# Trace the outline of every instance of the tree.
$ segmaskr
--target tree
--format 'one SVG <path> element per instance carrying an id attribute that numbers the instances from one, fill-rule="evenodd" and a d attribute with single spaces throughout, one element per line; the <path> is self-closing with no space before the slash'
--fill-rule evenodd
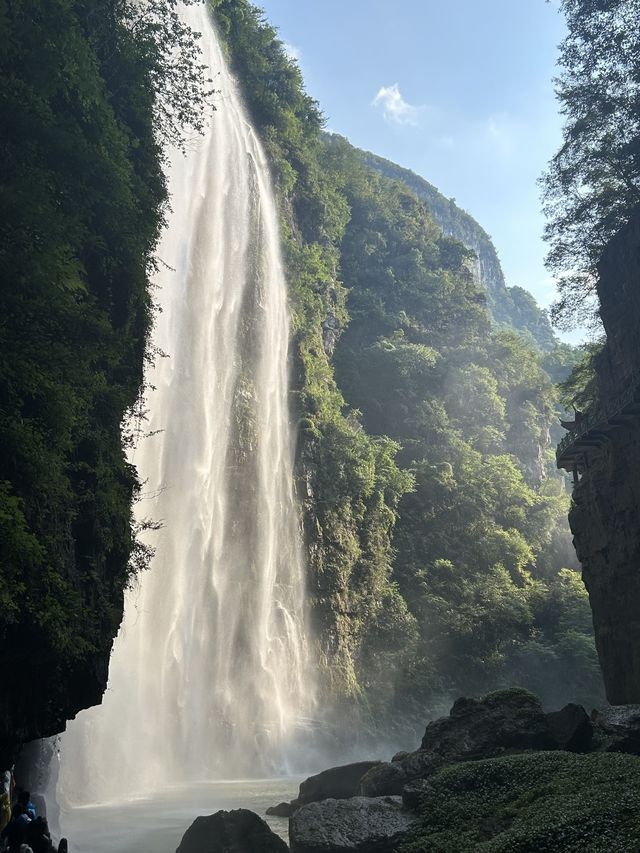
<path id="1" fill-rule="evenodd" d="M 177 18 L 175 0 L 14 0 L 0 4 L 0 445 L 0 662 L 4 676 L 0 699 L 0 764 L 19 738 L 39 737 L 97 698 L 106 681 L 109 651 L 122 615 L 123 591 L 133 572 L 145 566 L 149 551 L 136 542 L 130 503 L 140 487 L 122 446 L 121 423 L 136 403 L 142 382 L 146 343 L 152 317 L 150 274 L 167 199 L 162 144 L 181 141 L 185 132 L 201 129 L 203 98 L 197 97 L 203 80 L 196 35 Z"/>
<path id="2" fill-rule="evenodd" d="M 592 315 L 597 263 L 605 244 L 629 219 L 633 211 L 640 203 L 640 13 L 640 0 L 561 0 L 569 32 L 561 46 L 561 75 L 556 81 L 561 110 L 566 117 L 562 146 L 551 162 L 543 179 L 543 210 L 550 219 L 544 234 L 550 246 L 546 265 L 558 277 L 560 298 L 551 313 L 556 324 L 569 328 Z"/>

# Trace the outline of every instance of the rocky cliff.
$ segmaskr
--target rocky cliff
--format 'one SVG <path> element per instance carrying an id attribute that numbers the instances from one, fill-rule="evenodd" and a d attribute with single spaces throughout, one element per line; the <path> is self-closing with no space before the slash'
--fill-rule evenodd
<path id="1" fill-rule="evenodd" d="M 570 523 L 592 607 L 597 646 L 603 670 L 608 699 L 613 704 L 640 702 L 640 440 L 640 415 L 637 404 L 640 395 L 640 213 L 612 240 L 603 254 L 599 267 L 598 292 L 601 316 L 607 335 L 607 342 L 596 363 L 598 390 L 599 424 L 593 430 L 578 459 L 579 480 L 574 489 Z"/>
<path id="2" fill-rule="evenodd" d="M 496 322 L 508 325 L 521 332 L 528 332 L 543 350 L 552 349 L 556 342 L 546 311 L 540 309 L 529 292 L 519 286 L 507 287 L 498 254 L 490 236 L 474 218 L 422 177 L 407 169 L 369 152 L 362 152 L 363 161 L 371 168 L 391 179 L 401 182 L 426 203 L 434 219 L 445 234 L 459 241 L 474 253 L 475 257 L 472 263 L 474 278 L 487 294 L 487 306 Z"/>

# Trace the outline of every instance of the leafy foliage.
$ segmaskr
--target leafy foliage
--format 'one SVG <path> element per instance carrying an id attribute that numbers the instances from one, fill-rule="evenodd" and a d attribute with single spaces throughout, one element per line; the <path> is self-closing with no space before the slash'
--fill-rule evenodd
<path id="1" fill-rule="evenodd" d="M 457 206 L 454 199 L 447 198 L 426 180 L 407 169 L 369 152 L 360 152 L 360 156 L 365 165 L 385 176 L 400 183 L 425 202 L 431 215 L 444 234 L 459 241 L 472 250 L 476 257 L 472 261 L 475 272 L 486 289 L 487 308 L 493 320 L 497 323 L 531 336 L 532 342 L 546 351 L 553 349 L 557 342 L 546 311 L 539 308 L 530 293 L 518 286 L 507 287 L 496 250 L 489 235 L 468 213 Z"/>
<path id="2" fill-rule="evenodd" d="M 424 205 L 405 187 L 361 170 L 344 183 L 352 214 L 342 243 L 341 269 L 349 294 L 350 323 L 338 343 L 335 359 L 337 381 L 349 403 L 360 410 L 368 433 L 388 435 L 400 444 L 399 462 L 414 474 L 417 487 L 401 499 L 395 531 L 393 575 L 418 625 L 419 641 L 399 692 L 403 709 L 412 696 L 418 709 L 442 696 L 480 691 L 511 682 L 534 688 L 550 703 L 571 695 L 589 703 L 601 694 L 586 595 L 583 586 L 571 586 L 571 604 L 559 593 L 562 578 L 580 576 L 563 565 L 574 562 L 566 526 L 567 499 L 557 476 L 547 477 L 546 462 L 541 452 L 556 405 L 555 391 L 542 365 L 543 355 L 529 337 L 490 323 L 483 294 L 479 292 L 467 265 L 469 253 L 437 229 Z M 572 640 L 574 627 L 588 651 L 576 670 Z M 574 625 L 564 614 L 576 605 L 585 617 Z M 332 137 L 331 147 L 348 148 L 347 143 Z M 546 618 L 545 605 L 555 612 L 556 623 Z"/>
<path id="3" fill-rule="evenodd" d="M 562 402 L 567 410 L 571 407 L 582 409 L 587 407 L 595 402 L 598 396 L 598 384 L 596 372 L 596 361 L 598 354 L 602 351 L 603 341 L 599 340 L 584 344 L 577 349 L 580 357 L 573 367 L 571 373 L 559 384 Z"/>
<path id="4" fill-rule="evenodd" d="M 181 121 L 197 124 L 198 104 L 191 104 L 170 120 L 165 114 L 180 102 L 177 83 L 193 73 L 192 85 L 200 86 L 194 36 L 177 25 L 170 0 L 151 11 L 151 4 L 19 0 L 3 4 L 0 20 L 0 120 L 3 129 L 0 168 L 0 520 L 0 649 L 6 677 L 0 716 L 9 728 L 16 718 L 28 729 L 30 717 L 42 708 L 31 703 L 36 685 L 59 715 L 66 704 L 72 714 L 96 691 L 121 617 L 123 590 L 130 576 L 129 556 L 140 561 L 132 540 L 131 501 L 138 487 L 134 471 L 124 457 L 120 423 L 137 400 L 152 312 L 148 278 L 166 197 L 160 142 L 164 132 L 175 140 Z"/>
<path id="5" fill-rule="evenodd" d="M 579 755 L 562 752 L 539 752 L 455 765 L 446 768 L 430 779 L 429 791 L 421 802 L 419 822 L 411 832 L 411 837 L 400 845 L 400 853 L 421 853 L 424 849 L 438 853 L 482 851 L 488 853 L 549 853 L 560 850 L 578 853 L 587 850 L 599 853 L 636 850 L 640 844 L 640 821 L 636 804 L 640 783 L 640 762 L 636 756 L 616 754 Z"/>
<path id="6" fill-rule="evenodd" d="M 308 587 L 318 647 L 316 652 L 324 677 L 325 688 L 334 700 L 387 693 L 394 682 L 388 676 L 389 668 L 410 657 L 415 637 L 415 623 L 391 576 L 391 537 L 401 495 L 412 487 L 411 475 L 400 471 L 395 461 L 398 445 L 383 436 L 374 440 L 362 428 L 356 411 L 348 409 L 334 378 L 327 334 L 337 334 L 348 318 L 345 307 L 346 293 L 337 276 L 339 247 L 350 213 L 343 189 L 347 164 L 338 153 L 326 149 L 320 132 L 323 120 L 316 104 L 304 91 L 299 67 L 282 49 L 275 32 L 258 9 L 245 2 L 213 0 L 214 17 L 230 48 L 230 58 L 242 81 L 245 99 L 270 155 L 282 211 L 281 230 L 291 292 L 294 335 L 293 343 L 297 417 L 301 426 L 299 461 L 300 490 L 305 505 L 305 529 L 310 558 Z"/>
<path id="7" fill-rule="evenodd" d="M 629 219 L 632 212 L 640 203 L 640 31 L 638 27 L 640 4 L 637 0 L 562 0 L 569 32 L 561 47 L 561 75 L 557 81 L 557 92 L 566 121 L 563 144 L 551 162 L 543 182 L 545 211 L 550 220 L 545 233 L 551 247 L 548 258 L 548 266 L 559 278 L 560 300 L 553 310 L 556 321 L 570 328 L 592 311 L 597 263 L 606 243 Z"/>
<path id="8" fill-rule="evenodd" d="M 572 565 L 574 559 L 566 525 L 567 499 L 558 476 L 545 478 L 547 462 L 542 451 L 556 404 L 555 393 L 527 324 L 540 321 L 525 297 L 520 298 L 522 330 L 494 325 L 471 271 L 473 256 L 460 242 L 444 235 L 413 188 L 370 167 L 367 157 L 336 135 L 321 134 L 322 117 L 303 89 L 298 65 L 283 52 L 274 30 L 250 3 L 219 0 L 213 5 L 253 117 L 267 145 L 277 182 L 294 318 L 295 381 L 301 434 L 299 467 L 310 556 L 310 595 L 326 683 L 334 697 L 359 696 L 378 714 L 388 712 L 394 696 L 402 709 L 422 710 L 444 694 L 481 691 L 512 682 L 540 687 L 540 671 L 548 672 L 542 693 L 546 700 L 599 697 L 600 687 L 586 594 Z M 555 354 L 559 372 L 570 354 L 558 349 Z"/>

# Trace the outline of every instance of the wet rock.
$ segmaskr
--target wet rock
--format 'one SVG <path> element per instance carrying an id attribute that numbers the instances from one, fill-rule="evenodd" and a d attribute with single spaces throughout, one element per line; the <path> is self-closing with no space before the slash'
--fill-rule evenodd
<path id="1" fill-rule="evenodd" d="M 410 751 L 399 751 L 392 757 L 391 761 L 393 762 L 397 762 L 401 761 L 406 758 L 410 755 Z"/>
<path id="2" fill-rule="evenodd" d="M 593 712 L 592 719 L 600 742 L 599 747 L 602 751 L 615 752 L 622 752 L 640 755 L 640 704 L 629 704 L 618 706 L 606 706 Z"/>
<path id="3" fill-rule="evenodd" d="M 396 761 L 371 770 L 363 777 L 360 788 L 363 795 L 378 796 L 400 794 L 407 783 L 415 779 L 429 777 L 443 765 L 459 761 L 483 759 L 520 751 L 557 749 L 557 745 L 539 699 L 525 690 L 511 689 L 489 694 L 481 699 L 461 698 L 454 703 L 449 716 L 431 722 L 427 727 L 420 749 Z"/>
<path id="4" fill-rule="evenodd" d="M 364 775 L 360 781 L 358 793 L 362 796 L 369 797 L 388 795 L 399 795 L 410 777 L 404 767 L 402 762 L 385 763 L 373 767 Z"/>
<path id="5" fill-rule="evenodd" d="M 228 811 L 219 811 L 209 816 L 198 817 L 184 834 L 176 853 L 288 853 L 288 848 L 285 842 L 271 830 L 264 820 L 254 813 L 245 809 Z"/>
<path id="6" fill-rule="evenodd" d="M 352 797 L 359 793 L 359 784 L 362 777 L 372 768 L 383 763 L 379 761 L 364 761 L 330 768 L 308 778 L 300 784 L 297 802 L 303 804 L 314 802 L 330 798 L 341 799 Z"/>
<path id="7" fill-rule="evenodd" d="M 593 725 L 586 712 L 582 706 L 573 703 L 569 703 L 558 711 L 549 713 L 546 716 L 549 727 L 559 749 L 574 752 L 588 752 L 591 748 L 593 740 Z"/>
<path id="8" fill-rule="evenodd" d="M 291 853 L 350 853 L 355 850 L 364 853 L 394 853 L 405 834 L 417 817 L 404 808 L 399 797 L 366 798 L 361 796 L 340 800 L 330 799 L 302 806 L 290 820 L 290 833 Z"/>
<path id="9" fill-rule="evenodd" d="M 272 806 L 266 809 L 266 814 L 271 816 L 286 817 L 290 817 L 296 809 L 300 807 L 300 803 L 296 800 L 289 802 L 282 802 L 274 806 Z"/>
<path id="10" fill-rule="evenodd" d="M 528 691 L 517 689 L 509 689 L 489 694 L 481 699 L 461 698 L 454 703 L 449 716 L 432 722 L 427 727 L 421 746 L 421 750 L 432 751 L 450 761 L 475 758 L 489 758 L 507 752 L 552 749 L 556 746 L 539 699 Z"/>

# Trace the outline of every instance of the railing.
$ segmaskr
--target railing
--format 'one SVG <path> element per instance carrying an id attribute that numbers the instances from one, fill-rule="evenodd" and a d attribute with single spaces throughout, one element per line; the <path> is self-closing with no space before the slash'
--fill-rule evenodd
<path id="1" fill-rule="evenodd" d="M 592 405 L 576 427 L 570 430 L 558 445 L 556 453 L 556 458 L 559 468 L 561 460 L 572 445 L 578 442 L 588 434 L 597 431 L 604 431 L 613 419 L 638 402 L 640 395 L 640 379 L 635 372 L 627 377 L 624 390 L 609 400 L 606 406 L 599 402 Z"/>

